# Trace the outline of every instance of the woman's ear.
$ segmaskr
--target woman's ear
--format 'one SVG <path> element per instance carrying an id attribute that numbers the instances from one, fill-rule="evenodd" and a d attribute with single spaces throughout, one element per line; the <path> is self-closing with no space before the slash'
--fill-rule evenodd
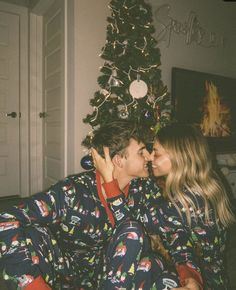
<path id="1" fill-rule="evenodd" d="M 118 167 L 122 168 L 123 167 L 122 164 L 122 157 L 118 154 L 116 154 L 112 159 L 113 164 Z"/>

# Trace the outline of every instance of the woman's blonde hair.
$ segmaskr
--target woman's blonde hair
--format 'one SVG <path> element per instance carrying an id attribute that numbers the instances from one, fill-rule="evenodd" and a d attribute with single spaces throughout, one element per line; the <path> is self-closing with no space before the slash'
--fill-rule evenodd
<path id="1" fill-rule="evenodd" d="M 180 214 L 181 214 L 180 208 L 176 205 L 179 201 L 186 212 L 187 220 L 188 224 L 191 224 L 190 209 L 188 208 L 192 208 L 196 218 L 197 216 L 198 205 L 196 202 L 194 197 L 196 194 L 200 195 L 203 199 L 205 207 L 205 222 L 210 222 L 209 210 L 209 206 L 212 205 L 215 211 L 216 218 L 218 219 L 223 226 L 227 226 L 235 220 L 234 216 L 230 208 L 229 200 L 223 185 L 219 177 L 213 169 L 211 156 L 206 139 L 198 129 L 192 126 L 174 123 L 163 128 L 157 133 L 156 138 L 169 155 L 170 160 L 172 165 L 171 170 L 166 179 L 166 193 L 168 197 L 176 207 Z M 189 191 L 190 195 L 185 194 L 185 190 Z"/>

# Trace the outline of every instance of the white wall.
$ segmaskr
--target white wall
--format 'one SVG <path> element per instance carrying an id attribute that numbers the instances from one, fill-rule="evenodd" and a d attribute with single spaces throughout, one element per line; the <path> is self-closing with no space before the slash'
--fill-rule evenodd
<path id="1" fill-rule="evenodd" d="M 171 68 L 175 66 L 193 70 L 217 74 L 232 77 L 236 76 L 236 13 L 236 3 L 225 2 L 222 0 L 151 0 L 147 1 L 152 5 L 154 25 L 156 29 L 155 35 L 160 41 L 158 45 L 161 51 L 161 62 L 162 78 L 165 84 L 171 89 Z M 160 34 L 164 27 L 170 24 L 174 20 L 179 24 L 183 24 L 188 22 L 191 12 L 195 14 L 201 27 L 205 31 L 204 43 L 200 45 L 193 40 L 188 45 L 186 42 L 186 34 L 173 31 L 169 34 L 169 29 L 167 28 L 165 33 Z M 210 38 L 214 32 L 216 39 L 215 43 L 211 43 Z M 162 5 L 169 5 L 171 10 L 167 11 Z M 170 41 L 167 40 L 170 34 Z M 224 38 L 224 44 L 221 43 Z M 212 47 L 205 47 L 208 46 L 212 45 Z"/>
<path id="2" fill-rule="evenodd" d="M 110 0 L 101 0 L 97 1 L 91 0 L 75 0 L 75 9 L 74 13 L 75 17 L 75 77 L 75 93 L 77 97 L 74 104 L 75 124 L 74 132 L 75 136 L 74 142 L 75 148 L 74 165 L 68 171 L 81 171 L 80 160 L 85 154 L 81 145 L 81 142 L 86 135 L 91 129 L 90 125 L 85 125 L 82 120 L 87 114 L 92 112 L 92 109 L 89 103 L 89 100 L 94 97 L 94 93 L 100 88 L 97 83 L 97 79 L 100 74 L 99 67 L 103 64 L 103 60 L 99 56 L 106 39 L 106 29 L 107 23 L 106 19 L 110 12 L 108 6 Z"/>
<path id="3" fill-rule="evenodd" d="M 28 7 L 29 5 L 29 1 L 27 0 L 2 0 L 1 1 L 9 3 L 7 4 L 12 4 L 21 6 Z"/>

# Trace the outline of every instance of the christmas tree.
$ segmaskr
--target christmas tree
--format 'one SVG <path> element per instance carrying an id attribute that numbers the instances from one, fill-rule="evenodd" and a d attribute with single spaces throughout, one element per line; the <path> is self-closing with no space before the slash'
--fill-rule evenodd
<path id="1" fill-rule="evenodd" d="M 83 119 L 84 123 L 88 123 L 94 128 L 110 121 L 120 119 L 127 119 L 142 123 L 155 130 L 169 122 L 170 105 L 169 94 L 161 79 L 160 63 L 160 52 L 157 46 L 157 42 L 152 35 L 155 31 L 152 21 L 152 14 L 151 7 L 143 0 L 112 0 L 109 5 L 111 12 L 111 16 L 107 18 L 108 23 L 107 28 L 107 39 L 100 55 L 104 60 L 104 64 L 101 68 L 101 74 L 98 78 L 98 82 L 101 89 L 95 93 L 94 98 L 89 101 L 94 110 Z M 89 141 L 89 135 L 82 143 L 85 144 Z"/>

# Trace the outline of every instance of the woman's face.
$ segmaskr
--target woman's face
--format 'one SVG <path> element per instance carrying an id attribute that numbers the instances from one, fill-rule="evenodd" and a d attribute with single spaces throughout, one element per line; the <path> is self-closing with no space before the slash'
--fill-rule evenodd
<path id="1" fill-rule="evenodd" d="M 171 169 L 171 162 L 169 156 L 169 155 L 163 147 L 157 140 L 154 144 L 153 148 L 152 159 L 152 167 L 154 176 L 158 177 L 161 176 L 167 176 L 169 173 Z"/>

